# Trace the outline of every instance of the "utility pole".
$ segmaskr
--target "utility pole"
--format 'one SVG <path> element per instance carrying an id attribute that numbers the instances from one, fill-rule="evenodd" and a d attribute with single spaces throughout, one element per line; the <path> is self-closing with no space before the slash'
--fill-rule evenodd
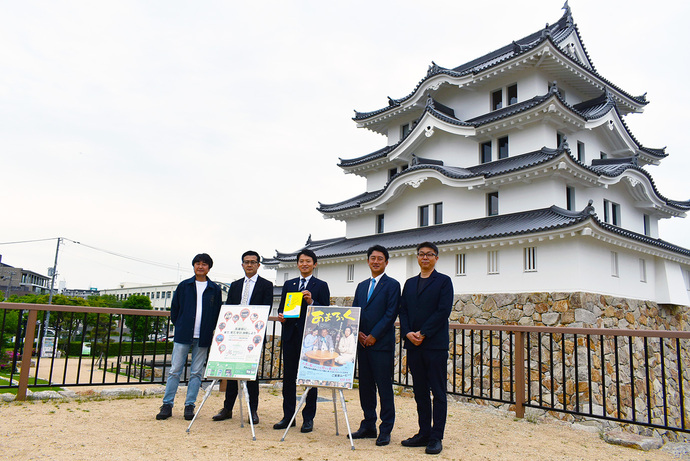
<path id="1" fill-rule="evenodd" d="M 55 279 L 57 274 L 57 269 L 59 250 L 60 245 L 62 238 L 58 237 L 54 262 L 54 265 L 52 269 L 48 269 L 52 276 L 48 304 L 51 305 L 52 303 L 54 288 Z M 49 326 L 50 312 L 48 309 L 46 312 L 43 328 L 39 328 L 38 335 L 38 342 L 37 353 L 39 357 L 42 355 L 42 350 L 43 346 L 42 342 L 41 333 L 47 331 Z M 57 342 L 57 337 L 53 340 Z"/>

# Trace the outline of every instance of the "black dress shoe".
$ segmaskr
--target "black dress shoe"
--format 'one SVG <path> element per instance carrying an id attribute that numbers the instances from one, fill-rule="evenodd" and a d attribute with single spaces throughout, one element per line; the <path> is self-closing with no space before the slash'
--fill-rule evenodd
<path id="1" fill-rule="evenodd" d="M 385 446 L 390 444 L 391 439 L 390 434 L 385 434 L 381 433 L 378 437 L 376 441 L 376 445 L 379 446 Z"/>
<path id="2" fill-rule="evenodd" d="M 253 411 L 251 414 L 252 424 L 255 425 L 259 423 L 259 419 L 258 415 L 256 411 Z"/>
<path id="3" fill-rule="evenodd" d="M 304 421 L 302 426 L 300 430 L 302 433 L 306 433 L 314 431 L 313 430 L 313 420 L 307 420 L 309 421 Z"/>
<path id="4" fill-rule="evenodd" d="M 194 414 L 195 406 L 193 405 L 186 405 L 184 409 L 184 419 L 187 420 L 191 420 L 194 418 L 195 412 Z"/>
<path id="5" fill-rule="evenodd" d="M 417 434 L 409 438 L 402 441 L 401 442 L 402 445 L 408 447 L 421 447 L 429 445 L 429 440 L 428 436 L 424 436 L 419 434 Z"/>
<path id="6" fill-rule="evenodd" d="M 213 422 L 214 421 L 221 421 L 229 419 L 233 418 L 232 417 L 232 410 L 229 410 L 225 408 L 222 408 L 218 413 L 212 417 Z"/>
<path id="7" fill-rule="evenodd" d="M 352 433 L 352 438 L 355 439 L 372 438 L 376 438 L 377 436 L 377 431 L 374 429 L 365 429 L 361 428 L 356 431 L 357 432 Z"/>
<path id="8" fill-rule="evenodd" d="M 431 439 L 426 447 L 425 452 L 427 454 L 437 454 L 441 453 L 442 449 L 442 444 L 440 440 L 436 439 Z"/>
<path id="9" fill-rule="evenodd" d="M 287 428 L 290 421 L 288 418 L 283 418 L 283 419 L 278 422 L 279 423 L 274 424 L 273 429 L 279 430 L 281 429 L 285 429 Z M 291 427 L 292 427 L 296 426 L 296 422 L 293 420 Z"/>

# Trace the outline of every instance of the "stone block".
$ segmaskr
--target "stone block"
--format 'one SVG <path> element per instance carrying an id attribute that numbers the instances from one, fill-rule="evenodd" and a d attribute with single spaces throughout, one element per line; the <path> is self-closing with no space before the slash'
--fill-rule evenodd
<path id="1" fill-rule="evenodd" d="M 596 323 L 597 317 L 591 312 L 585 309 L 575 309 L 574 314 L 574 320 L 577 322 L 581 322 L 584 324 L 592 325 Z"/>
<path id="2" fill-rule="evenodd" d="M 556 312 L 551 312 L 549 313 L 545 313 L 541 316 L 542 318 L 542 322 L 546 325 L 552 326 L 556 324 L 559 320 L 560 314 Z"/>
<path id="3" fill-rule="evenodd" d="M 647 437 L 632 433 L 615 430 L 604 433 L 604 440 L 608 443 L 646 451 L 662 448 L 663 444 L 663 440 L 658 437 Z"/>

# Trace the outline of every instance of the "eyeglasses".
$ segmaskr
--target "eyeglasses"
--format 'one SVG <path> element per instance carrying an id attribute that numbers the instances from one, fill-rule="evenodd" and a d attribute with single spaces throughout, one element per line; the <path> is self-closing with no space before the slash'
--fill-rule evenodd
<path id="1" fill-rule="evenodd" d="M 257 261 L 251 260 L 249 261 L 243 261 L 243 264 L 248 265 L 257 265 L 260 263 Z"/>
<path id="2" fill-rule="evenodd" d="M 430 259 L 437 256 L 435 253 L 431 252 L 423 253 L 424 252 L 420 252 L 416 255 L 420 258 L 423 259 L 425 258 Z"/>

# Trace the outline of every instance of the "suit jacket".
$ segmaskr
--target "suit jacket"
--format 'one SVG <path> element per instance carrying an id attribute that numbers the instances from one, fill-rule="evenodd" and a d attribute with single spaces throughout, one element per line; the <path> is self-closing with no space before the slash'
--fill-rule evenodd
<path id="1" fill-rule="evenodd" d="M 175 290 L 171 304 L 171 321 L 175 326 L 174 341 L 183 344 L 191 344 L 193 339 L 193 332 L 195 323 L 197 295 L 196 291 L 195 276 L 181 282 Z M 202 347 L 209 347 L 211 344 L 222 302 L 222 292 L 218 285 L 207 278 L 207 286 L 202 295 L 202 314 L 198 344 Z"/>
<path id="2" fill-rule="evenodd" d="M 388 276 L 384 273 L 379 281 L 375 286 L 372 295 L 367 302 L 367 298 L 371 278 L 361 282 L 357 287 L 352 305 L 361 308 L 359 328 L 361 332 L 367 335 L 371 334 L 376 339 L 376 343 L 369 348 L 376 350 L 395 350 L 395 338 L 394 323 L 398 314 L 398 309 L 400 297 L 400 285 L 398 281 Z"/>
<path id="3" fill-rule="evenodd" d="M 267 305 L 272 306 L 273 302 L 273 285 L 270 281 L 258 276 L 250 299 L 248 303 L 250 305 Z M 233 282 L 230 286 L 226 302 L 228 304 L 237 305 L 241 303 L 244 286 L 244 277 Z"/>
<path id="4" fill-rule="evenodd" d="M 453 288 L 451 278 L 434 270 L 430 276 L 423 290 L 419 294 L 417 287 L 421 277 L 418 275 L 407 280 L 404 286 L 401 298 L 399 317 L 400 315 L 401 336 L 405 338 L 405 348 L 436 349 L 448 350 L 449 344 L 449 316 L 452 309 L 453 297 Z M 420 331 L 425 337 L 420 346 L 414 346 L 406 337 L 408 332 Z"/>
<path id="5" fill-rule="evenodd" d="M 308 304 L 303 300 L 299 318 L 289 318 L 284 321 L 282 325 L 282 338 L 285 343 L 296 343 L 301 346 L 302 339 L 304 332 L 306 315 Z M 306 286 L 305 289 L 311 292 L 314 306 L 330 306 L 330 291 L 327 283 L 312 276 Z M 283 313 L 286 296 L 288 292 L 299 292 L 300 276 L 299 277 L 286 281 L 282 289 L 281 300 L 278 309 L 278 314 Z"/>

